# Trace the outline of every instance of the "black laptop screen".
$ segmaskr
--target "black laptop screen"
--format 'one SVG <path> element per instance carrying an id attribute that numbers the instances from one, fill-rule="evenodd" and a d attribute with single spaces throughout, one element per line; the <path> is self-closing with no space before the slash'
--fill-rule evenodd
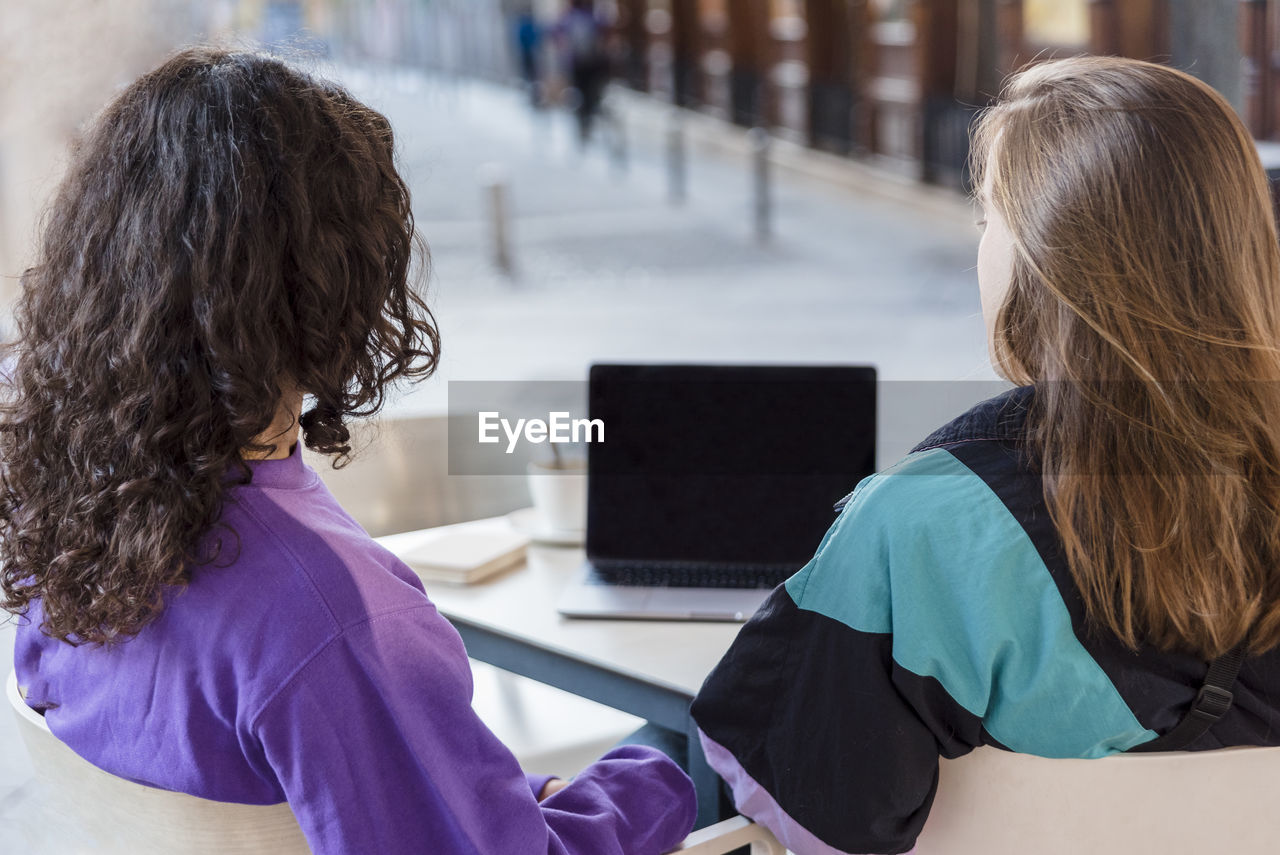
<path id="1" fill-rule="evenodd" d="M 835 366 L 648 366 L 594 365 L 590 371 L 589 417 L 605 422 L 605 442 L 589 445 L 587 552 L 595 560 L 718 562 L 801 565 L 809 559 L 834 518 L 832 505 L 875 469 L 876 393 L 874 368 Z"/>

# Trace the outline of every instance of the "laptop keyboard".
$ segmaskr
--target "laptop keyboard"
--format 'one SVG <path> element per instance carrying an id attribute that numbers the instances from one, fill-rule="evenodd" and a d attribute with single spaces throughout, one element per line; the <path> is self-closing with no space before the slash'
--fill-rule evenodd
<path id="1" fill-rule="evenodd" d="M 745 567 L 739 564 L 718 564 L 699 562 L 664 562 L 653 564 L 610 563 L 604 566 L 597 562 L 588 580 L 593 583 L 620 586 L 651 587 L 746 588 L 774 588 L 795 573 L 798 568 L 793 565 L 765 565 Z"/>

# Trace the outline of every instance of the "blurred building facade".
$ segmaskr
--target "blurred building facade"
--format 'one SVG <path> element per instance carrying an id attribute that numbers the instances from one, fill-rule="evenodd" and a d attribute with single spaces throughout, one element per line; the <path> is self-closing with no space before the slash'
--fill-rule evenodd
<path id="1" fill-rule="evenodd" d="M 995 96 L 1007 75 L 1031 61 L 1081 53 L 1113 54 L 1170 63 L 1206 80 L 1238 107 L 1258 139 L 1280 139 L 1280 59 L 1280 0 L 595 0 L 596 13 L 610 26 L 615 76 L 635 90 L 745 126 L 764 126 L 783 137 L 832 152 L 864 157 L 885 168 L 931 182 L 963 186 L 970 120 Z M 549 26 L 568 4 L 567 0 L 243 0 L 247 3 L 289 3 L 304 8 L 307 22 L 340 56 L 416 65 L 451 73 L 499 79 L 515 75 L 513 19 L 528 10 Z"/>
<path id="2" fill-rule="evenodd" d="M 1036 59 L 1087 52 L 1116 54 L 1172 63 L 1208 81 L 1236 105 L 1258 139 L 1280 141 L 1280 0 L 595 0 L 596 12 L 609 29 L 614 75 L 632 89 L 742 125 L 767 127 L 776 134 L 827 151 L 854 156 L 923 180 L 963 187 L 969 124 L 976 111 L 990 102 L 1007 74 Z M 31 259 L 38 214 L 59 174 L 65 143 L 89 115 L 123 84 L 183 41 L 235 36 L 307 55 L 426 68 L 441 73 L 498 79 L 516 78 L 515 22 L 529 12 L 549 28 L 569 4 L 562 0 L 18 0 L 0 14 L 0 37 L 8 49 L 0 56 L 0 308 L 16 293 L 17 275 Z M 546 74 L 559 74 L 552 44 L 546 45 Z"/>
<path id="3" fill-rule="evenodd" d="M 1245 114 L 1255 134 L 1268 139 L 1280 132 L 1280 66 L 1270 58 L 1280 42 L 1280 15 L 1273 0 L 871 0 L 617 0 L 621 72 L 630 86 L 744 125 L 761 125 L 800 142 L 841 153 L 863 155 L 890 169 L 939 183 L 962 184 L 969 123 L 975 111 L 990 102 L 1007 74 L 1036 59 L 1083 53 L 1112 54 L 1167 62 L 1198 75 L 1225 94 Z"/>

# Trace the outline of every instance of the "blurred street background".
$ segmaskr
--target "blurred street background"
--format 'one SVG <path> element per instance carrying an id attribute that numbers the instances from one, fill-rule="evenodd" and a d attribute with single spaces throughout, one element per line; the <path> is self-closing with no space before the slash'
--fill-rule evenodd
<path id="1" fill-rule="evenodd" d="M 446 379 L 578 379 L 595 360 L 855 361 L 876 363 L 883 379 L 990 380 L 973 270 L 978 235 L 966 197 L 967 125 L 1008 73 L 1031 59 L 1093 50 L 1168 61 L 1202 75 L 1238 105 L 1261 140 L 1275 133 L 1272 49 L 1275 4 L 1225 0 L 426 0 L 8 0 L 0 16 L 0 332 L 6 330 L 20 271 L 31 262 L 39 218 L 77 129 L 118 89 L 180 44 L 200 41 L 264 47 L 341 81 L 391 118 L 422 234 L 432 250 L 427 287 L 443 333 L 444 355 L 439 378 L 400 393 L 389 412 L 413 415 L 444 410 Z"/>

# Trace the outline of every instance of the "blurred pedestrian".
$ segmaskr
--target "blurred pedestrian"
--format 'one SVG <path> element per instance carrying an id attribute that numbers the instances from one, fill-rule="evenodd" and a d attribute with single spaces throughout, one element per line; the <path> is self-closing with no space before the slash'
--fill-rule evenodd
<path id="1" fill-rule="evenodd" d="M 558 23 L 556 29 L 559 43 L 566 60 L 570 82 L 577 95 L 573 103 L 578 122 L 580 142 L 584 145 L 589 139 L 593 122 L 599 111 L 609 71 L 608 53 L 606 47 L 606 26 L 594 9 L 594 0 L 571 0 L 570 6 Z"/>
<path id="2" fill-rule="evenodd" d="M 539 55 L 543 36 L 542 29 L 531 7 L 527 4 L 514 17 L 514 33 L 521 75 L 527 89 L 532 106 L 539 107 L 543 102 Z"/>

